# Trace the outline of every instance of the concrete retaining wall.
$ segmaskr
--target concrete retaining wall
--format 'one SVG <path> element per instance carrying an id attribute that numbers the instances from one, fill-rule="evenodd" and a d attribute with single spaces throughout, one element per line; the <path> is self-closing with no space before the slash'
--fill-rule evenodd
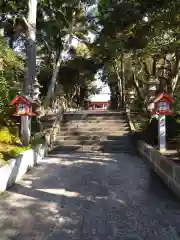
<path id="1" fill-rule="evenodd" d="M 176 163 L 164 156 L 159 153 L 159 151 L 158 151 L 151 146 L 142 141 L 139 141 L 138 148 L 138 150 L 141 156 L 145 158 L 154 170 L 173 191 L 180 197 L 180 166 L 176 164 Z"/>
<path id="2" fill-rule="evenodd" d="M 139 141 L 138 144 L 138 151 L 141 156 L 145 159 L 150 166 L 162 179 L 169 187 L 174 193 L 180 197 L 180 166 L 176 164 L 176 163 L 164 156 L 157 150 L 143 141 Z M 131 111 L 126 109 L 126 111 L 131 131 L 134 132 L 135 128 L 131 118 L 130 112 Z"/>
<path id="3" fill-rule="evenodd" d="M 47 152 L 53 149 L 53 145 L 56 140 L 56 136 L 60 131 L 60 124 L 62 120 L 63 116 L 62 111 L 59 111 L 59 112 L 55 121 L 52 126 L 52 127 L 49 131 L 45 133 L 45 143 L 36 145 L 33 149 L 28 150 L 24 152 L 16 158 L 14 159 L 10 159 L 7 163 L 6 165 L 0 166 L 0 193 L 4 192 L 5 190 L 13 184 L 20 180 L 27 171 L 33 167 L 46 156 Z"/>
<path id="4" fill-rule="evenodd" d="M 28 150 L 23 153 L 15 159 L 10 159 L 7 164 L 0 167 L 0 193 L 4 192 L 6 189 L 19 180 L 20 180 L 25 173 L 34 166 L 43 158 L 44 158 L 47 152 L 47 144 L 39 144 L 33 149 Z"/>

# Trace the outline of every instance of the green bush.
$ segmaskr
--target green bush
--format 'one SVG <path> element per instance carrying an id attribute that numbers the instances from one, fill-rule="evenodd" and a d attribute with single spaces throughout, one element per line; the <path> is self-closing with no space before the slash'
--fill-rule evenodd
<path id="1" fill-rule="evenodd" d="M 18 146 L 14 146 L 12 149 L 7 152 L 8 155 L 13 158 L 14 156 L 14 158 L 18 156 L 23 152 L 31 148 L 31 146 L 25 147 Z"/>
<path id="2" fill-rule="evenodd" d="M 8 128 L 7 127 L 3 127 L 5 128 L 0 129 L 0 143 L 12 144 L 15 137 L 11 135 L 11 134 Z"/>
<path id="3" fill-rule="evenodd" d="M 0 129 L 0 160 L 3 160 L 1 161 L 0 162 L 0 166 L 2 161 L 7 160 L 10 158 L 14 158 L 21 154 L 23 152 L 31 148 L 31 145 L 30 145 L 27 147 L 21 146 L 20 143 L 20 139 L 13 135 L 7 127 L 4 127 Z"/>

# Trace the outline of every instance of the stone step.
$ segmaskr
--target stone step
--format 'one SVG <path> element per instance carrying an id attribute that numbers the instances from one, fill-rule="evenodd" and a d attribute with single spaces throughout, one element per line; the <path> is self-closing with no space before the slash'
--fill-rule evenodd
<path id="1" fill-rule="evenodd" d="M 108 135 L 108 134 L 117 133 L 125 132 L 129 132 L 129 128 L 107 128 L 109 127 L 103 128 L 94 127 L 90 128 L 82 128 L 78 127 L 76 128 L 60 128 L 62 133 L 78 134 L 78 133 L 80 134 L 85 133 L 87 136 L 87 134 L 96 133 L 104 133 Z"/>
<path id="2" fill-rule="evenodd" d="M 95 140 L 102 139 L 100 140 L 105 140 L 122 141 L 120 140 L 125 141 L 122 139 L 126 133 L 127 136 L 129 134 L 126 132 L 119 132 L 116 134 L 112 133 L 112 135 L 108 134 L 108 135 L 103 132 L 98 134 L 96 132 L 96 136 L 94 133 L 91 133 L 89 132 L 85 134 L 84 132 L 81 134 L 62 133 L 61 132 L 55 137 L 59 140 L 66 140 L 71 139 L 69 140 L 73 139 L 82 140 L 87 140 L 92 139 L 90 140 Z"/>
<path id="3" fill-rule="evenodd" d="M 107 140 L 111 140 L 111 137 L 122 137 L 126 135 L 128 135 L 128 133 L 123 132 L 125 133 L 120 133 L 116 135 L 114 134 L 110 135 L 106 136 L 108 135 L 102 133 L 102 134 L 97 135 L 89 134 L 86 135 L 82 134 L 83 135 L 79 134 L 79 135 L 68 134 L 68 135 L 66 134 L 62 135 L 64 134 L 57 133 L 56 138 L 59 140 L 66 140 L 70 139 L 75 140 L 88 140 L 92 139 L 93 140 L 102 139 L 103 141 L 107 139 Z M 113 140 L 116 141 L 118 140 Z"/>
<path id="4" fill-rule="evenodd" d="M 95 124 L 108 125 L 106 124 L 110 125 L 108 124 L 115 125 L 128 125 L 127 121 L 122 119 L 122 120 L 115 121 L 113 120 L 108 120 L 104 121 L 103 119 L 103 121 L 99 120 L 87 120 L 71 121 L 65 121 L 61 122 L 61 125 L 71 125 L 76 124 L 74 125 L 79 124 L 84 125 L 85 123 L 85 125 L 89 124 L 91 125 Z"/>
<path id="5" fill-rule="evenodd" d="M 104 118 L 93 117 L 95 118 L 89 118 L 85 119 L 87 118 L 77 119 L 68 119 L 70 120 L 63 119 L 62 122 L 124 122 L 126 121 L 127 123 L 127 118 L 123 117 L 117 118 L 108 118 L 102 119 Z"/>
<path id="6" fill-rule="evenodd" d="M 105 126 L 109 126 L 109 125 L 113 126 L 117 126 L 124 127 L 129 126 L 127 122 L 126 121 L 120 122 L 106 121 L 108 122 L 104 121 L 102 122 L 92 121 L 88 122 L 88 121 L 72 121 L 67 122 L 64 122 L 60 123 L 62 127 L 77 126 L 92 126 L 94 125 L 103 126 L 101 127 Z M 54 122 L 48 121 L 42 123 L 44 127 L 45 126 L 52 126 Z"/>
<path id="7" fill-rule="evenodd" d="M 82 152 L 92 152 L 115 153 L 124 153 L 133 154 L 135 153 L 130 143 L 128 135 L 129 135 L 129 126 L 126 118 L 124 112 L 98 112 L 100 113 L 94 112 L 92 113 L 84 111 L 79 113 L 65 113 L 63 116 L 63 122 L 59 123 L 61 124 L 60 131 L 56 137 L 56 141 L 54 146 L 56 151 L 63 152 L 69 152 L 73 151 Z M 47 127 L 52 125 L 52 118 L 51 120 L 43 123 L 43 125 Z"/>
<path id="8" fill-rule="evenodd" d="M 70 145 L 91 145 L 108 146 L 114 146 L 116 145 L 125 147 L 129 145 L 129 142 L 124 140 L 117 140 L 101 139 L 102 138 L 98 139 L 74 139 L 76 138 L 72 139 L 65 139 L 57 137 L 56 138 L 56 142 L 57 144 Z"/>
<path id="9" fill-rule="evenodd" d="M 121 147 L 113 146 L 105 147 L 98 145 L 78 145 L 80 144 L 72 145 L 59 145 L 59 144 L 54 146 L 54 150 L 53 151 L 57 153 L 64 152 L 68 152 L 68 153 L 72 151 L 81 152 L 96 152 L 113 153 L 125 153 L 134 155 L 136 154 L 133 148 L 129 147 Z M 53 152 L 52 153 L 53 155 Z"/>
<path id="10" fill-rule="evenodd" d="M 127 120 L 125 119 L 121 119 L 117 120 L 83 120 L 73 121 L 75 120 L 69 121 L 62 121 L 61 124 L 69 124 L 67 123 L 74 124 L 80 123 L 83 124 L 97 124 L 95 123 L 102 124 L 121 124 L 123 125 L 128 124 Z"/>
<path id="11" fill-rule="evenodd" d="M 74 124 L 62 124 L 60 125 L 62 129 L 63 128 L 77 128 L 75 127 L 82 128 L 93 128 L 91 127 L 105 128 L 109 127 L 114 128 L 120 128 L 120 129 L 124 128 L 128 128 L 130 126 L 127 124 L 101 124 L 97 123 L 89 124 L 90 123 L 85 124 L 75 123 L 77 124 L 72 123 Z"/>
<path id="12" fill-rule="evenodd" d="M 125 131 L 129 131 L 129 126 L 126 127 L 122 126 L 124 127 L 118 126 L 100 126 L 97 124 L 98 125 L 86 126 L 78 126 L 80 125 L 74 126 L 68 126 L 70 127 L 62 126 L 60 127 L 62 131 L 70 131 L 68 132 L 77 131 L 91 132 L 93 131 L 106 132 L 110 132 Z"/>
<path id="13" fill-rule="evenodd" d="M 122 116 L 126 115 L 125 111 L 123 110 L 119 110 L 121 111 L 88 111 L 72 112 L 66 112 L 62 115 L 67 116 L 69 116 L 74 117 L 74 116 L 78 117 L 83 116 L 90 116 L 88 117 L 92 116 L 95 117 L 102 116 L 100 117 L 107 116 L 105 117 L 111 116 L 109 117 L 118 116 Z"/>
<path id="14" fill-rule="evenodd" d="M 78 116 L 79 117 L 73 116 L 63 116 L 63 120 L 66 121 L 73 121 L 88 120 L 94 121 L 98 120 L 102 121 L 115 120 L 113 121 L 117 120 L 115 121 L 119 120 L 123 120 L 127 118 L 124 116 L 80 116 L 82 117 Z"/>
<path id="15" fill-rule="evenodd" d="M 82 137 L 80 136 L 84 137 L 87 136 L 91 137 L 96 136 L 100 136 L 104 138 L 105 137 L 115 137 L 129 135 L 129 131 L 118 131 L 114 132 L 108 131 L 110 132 L 105 131 L 107 132 L 101 131 L 59 131 L 58 136 L 59 137 Z"/>

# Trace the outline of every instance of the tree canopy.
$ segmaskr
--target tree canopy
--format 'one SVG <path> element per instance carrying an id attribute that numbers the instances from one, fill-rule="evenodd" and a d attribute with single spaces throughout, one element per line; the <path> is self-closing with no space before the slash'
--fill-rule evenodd
<path id="1" fill-rule="evenodd" d="M 138 102 L 141 107 L 147 109 L 150 97 L 149 86 L 153 83 L 156 89 L 156 93 L 166 91 L 170 94 L 178 98 L 177 90 L 179 83 L 179 28 L 180 14 L 179 16 L 180 5 L 180 1 L 160 1 L 162 0 L 146 1 L 135 0 L 115 1 L 99 0 L 98 4 L 92 1 L 73 0 L 63 1 L 58 1 L 54 0 L 48 1 L 44 0 L 37 3 L 36 30 L 36 75 L 40 83 L 43 87 L 41 90 L 41 98 L 47 100 L 48 104 L 52 103 L 59 94 L 64 94 L 69 105 L 78 106 L 83 104 L 90 94 L 96 92 L 94 82 L 96 74 L 98 70 L 102 71 L 102 80 L 109 84 L 111 90 L 112 100 L 117 103 L 113 106 L 116 108 L 130 101 L 129 92 L 134 91 L 134 103 Z M 6 49 L 11 48 L 15 55 L 17 51 L 24 66 L 27 58 L 28 32 L 28 17 L 30 5 L 23 1 L 4 1 L 1 1 L 1 36 L 7 44 Z M 89 40 L 89 34 L 93 35 L 95 40 Z M 73 40 L 78 43 L 73 45 Z"/>
<path id="2" fill-rule="evenodd" d="M 149 103 L 150 97 L 149 86 L 153 84 L 156 89 L 156 93 L 165 91 L 174 96 L 179 82 L 179 19 L 180 1 L 133 1 L 129 0 L 121 1 L 109 1 L 101 0 L 98 5 L 99 13 L 99 23 L 102 29 L 97 38 L 95 46 L 97 52 L 104 64 L 103 71 L 103 79 L 108 82 L 118 105 L 122 105 L 125 100 L 129 101 L 128 92 L 135 91 L 135 101 L 141 102 L 141 106 L 147 108 Z"/>

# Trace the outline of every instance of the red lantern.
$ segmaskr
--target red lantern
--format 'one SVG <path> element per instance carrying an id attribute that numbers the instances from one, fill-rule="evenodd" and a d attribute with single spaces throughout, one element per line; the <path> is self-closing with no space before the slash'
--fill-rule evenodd
<path id="1" fill-rule="evenodd" d="M 10 103 L 10 105 L 16 105 L 16 110 L 15 114 L 12 115 L 16 116 L 32 116 L 36 115 L 36 114 L 32 112 L 32 105 L 36 103 L 32 98 L 26 96 L 20 95 L 16 96 Z"/>
<path id="2" fill-rule="evenodd" d="M 163 93 L 159 95 L 154 99 L 153 104 L 154 102 L 154 111 L 153 109 L 154 114 L 163 115 L 171 115 L 173 114 L 172 109 L 172 104 L 175 100 L 166 93 Z"/>

